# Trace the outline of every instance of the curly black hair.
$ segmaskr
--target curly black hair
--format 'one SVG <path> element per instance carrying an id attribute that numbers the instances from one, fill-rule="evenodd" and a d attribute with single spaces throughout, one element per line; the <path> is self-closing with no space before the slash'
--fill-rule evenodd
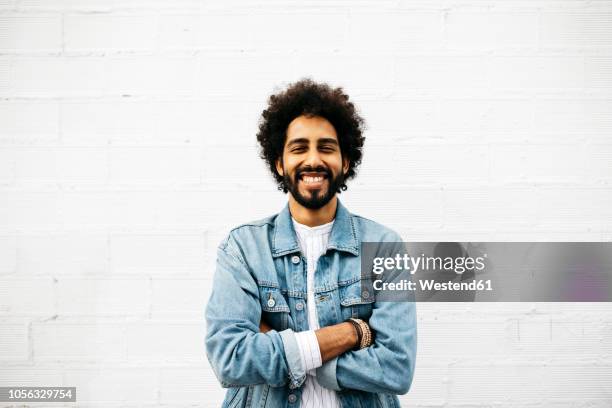
<path id="1" fill-rule="evenodd" d="M 278 184 L 278 188 L 286 193 L 288 188 L 284 185 L 283 177 L 276 170 L 277 159 L 282 158 L 287 129 L 291 121 L 301 115 L 322 117 L 329 121 L 334 127 L 338 136 L 342 157 L 349 159 L 349 168 L 343 180 L 348 180 L 356 175 L 355 170 L 361 162 L 363 145 L 365 138 L 362 134 L 365 128 L 365 121 L 358 113 L 356 108 L 341 87 L 333 88 L 325 83 L 318 83 L 309 78 L 304 78 L 288 86 L 285 90 L 270 96 L 268 100 L 268 107 L 262 112 L 257 139 L 261 148 L 260 155 L 267 163 Z M 346 183 L 342 182 L 337 192 L 347 189 Z"/>

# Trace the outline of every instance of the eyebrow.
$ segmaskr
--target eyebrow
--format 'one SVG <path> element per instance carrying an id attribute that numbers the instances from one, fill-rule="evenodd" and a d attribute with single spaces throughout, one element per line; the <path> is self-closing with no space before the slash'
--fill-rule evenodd
<path id="1" fill-rule="evenodd" d="M 336 139 L 329 137 L 324 137 L 326 138 L 322 138 L 318 139 L 317 143 L 318 145 L 325 144 L 329 144 L 338 145 L 338 141 Z M 287 147 L 289 147 L 296 144 L 307 144 L 309 143 L 309 139 L 305 138 L 297 138 L 292 140 L 287 143 Z"/>

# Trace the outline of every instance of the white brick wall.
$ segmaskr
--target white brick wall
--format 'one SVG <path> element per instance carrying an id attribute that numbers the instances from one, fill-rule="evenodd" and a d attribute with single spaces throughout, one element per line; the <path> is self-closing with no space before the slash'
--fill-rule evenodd
<path id="1" fill-rule="evenodd" d="M 255 137 L 258 117 L 271 90 L 306 75 L 345 87 L 369 123 L 362 173 L 341 197 L 351 210 L 395 227 L 409 240 L 550 240 L 565 241 L 612 240 L 612 1 L 550 0 L 315 1 L 307 5 L 297 1 L 0 0 L 0 385 L 77 385 L 81 407 L 217 407 L 224 395 L 205 358 L 203 309 L 210 292 L 216 245 L 231 226 L 280 211 L 286 198 L 276 190 L 264 164 L 258 159 Z M 416 407 L 609 407 L 612 403 L 612 307 L 606 304 L 418 304 L 419 346 L 416 378 L 404 404 Z"/>

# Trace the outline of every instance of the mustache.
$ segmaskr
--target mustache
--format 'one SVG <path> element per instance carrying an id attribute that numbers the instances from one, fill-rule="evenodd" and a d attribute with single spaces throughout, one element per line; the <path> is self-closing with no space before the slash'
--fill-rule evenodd
<path id="1" fill-rule="evenodd" d="M 329 179 L 331 179 L 332 175 L 331 171 L 327 168 L 323 166 L 312 167 L 310 166 L 305 166 L 305 167 L 298 169 L 295 174 L 295 179 L 297 180 L 301 177 L 303 173 L 313 172 L 322 173 Z"/>

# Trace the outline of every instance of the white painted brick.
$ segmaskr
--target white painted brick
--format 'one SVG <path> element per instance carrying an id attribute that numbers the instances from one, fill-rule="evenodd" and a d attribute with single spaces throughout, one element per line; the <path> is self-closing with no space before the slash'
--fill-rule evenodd
<path id="1" fill-rule="evenodd" d="M 418 189 L 407 186 L 403 187 L 391 186 L 387 188 L 375 188 L 370 186 L 361 188 L 350 188 L 342 194 L 341 200 L 356 214 L 369 218 L 395 229 L 402 227 L 413 229 L 438 229 L 443 225 L 442 204 L 442 195 L 440 190 Z M 408 197 L 403 199 L 397 197 Z"/>
<path id="2" fill-rule="evenodd" d="M 71 362 L 79 362 L 98 363 L 103 361 L 110 362 L 125 361 L 127 353 L 124 327 L 122 325 L 102 323 L 91 324 L 78 322 L 72 323 L 66 323 L 55 321 L 32 324 L 33 356 L 35 361 L 66 363 Z"/>
<path id="3" fill-rule="evenodd" d="M 193 190 L 173 191 L 168 189 L 156 191 L 82 191 L 66 192 L 55 198 L 52 208 L 58 213 L 50 215 L 51 211 L 40 204 L 36 205 L 32 197 L 42 197 L 42 193 L 37 194 L 15 193 L 7 196 L 13 201 L 12 208 L 18 205 L 30 206 L 25 211 L 21 208 L 12 212 L 7 209 L 5 217 L 0 206 L 0 220 L 7 226 L 53 227 L 61 225 L 67 228 L 105 228 L 111 226 L 119 228 L 155 226 L 169 228 L 200 228 L 216 223 L 223 225 L 233 225 L 228 220 L 245 222 L 251 220 L 251 208 L 248 204 L 245 212 L 245 204 L 250 202 L 250 193 L 245 190 L 211 190 L 201 191 Z M 212 205 L 206 204 L 217 194 L 222 194 L 228 201 L 219 201 Z M 10 218 L 10 215 L 18 215 L 17 219 Z"/>
<path id="4" fill-rule="evenodd" d="M 16 164 L 16 183 L 105 183 L 108 178 L 108 164 L 107 154 L 104 149 L 70 148 L 20 148 L 13 151 Z"/>
<path id="5" fill-rule="evenodd" d="M 576 319 L 567 314 L 559 317 L 542 316 L 538 318 L 532 317 L 526 317 L 518 320 L 519 330 L 519 340 L 516 344 L 515 355 L 517 359 L 530 360 L 540 360 L 553 361 L 553 364 L 559 364 L 577 360 L 597 359 L 604 355 L 609 355 L 612 347 L 609 343 L 601 340 L 609 335 L 612 328 L 612 323 L 591 322 Z M 597 313 L 593 312 L 591 316 Z"/>
<path id="6" fill-rule="evenodd" d="M 610 390 L 604 385 L 610 382 L 610 365 L 595 366 L 586 364 L 545 365 L 534 363 L 530 365 L 506 364 L 499 364 L 491 366 L 481 365 L 469 365 L 451 367 L 450 371 L 453 378 L 450 391 L 451 403 L 470 403 L 510 400 L 520 404 L 540 398 L 544 395 L 557 399 L 610 398 Z M 467 381 L 476 381 L 480 384 L 478 394 L 466 389 Z M 567 387 L 568 381 L 572 383 L 572 387 Z"/>
<path id="7" fill-rule="evenodd" d="M 523 135 L 531 131 L 533 124 L 533 104 L 530 100 L 522 99 L 511 100 L 489 99 L 477 99 L 457 98 L 443 100 L 440 104 L 440 111 L 437 120 L 441 129 L 441 135 L 450 139 L 456 134 L 475 133 L 480 140 L 494 141 L 507 139 L 516 141 L 516 136 Z"/>
<path id="8" fill-rule="evenodd" d="M 142 118 L 141 122 L 147 124 L 149 128 L 137 128 L 129 122 L 123 124 L 121 117 L 122 107 L 127 104 L 115 101 L 101 102 L 77 101 L 73 102 L 68 101 L 62 103 L 60 117 L 62 125 L 61 134 L 63 142 L 72 145 L 94 144 L 105 145 L 118 133 L 124 136 L 131 135 L 135 133 L 146 133 L 153 132 L 151 121 L 145 122 L 144 117 L 150 117 L 152 112 L 146 108 L 147 103 L 131 104 L 137 109 L 131 109 L 131 113 L 140 112 L 138 119 Z"/>
<path id="9" fill-rule="evenodd" d="M 117 184 L 131 183 L 144 184 L 168 183 L 195 184 L 200 182 L 202 175 L 202 160 L 203 152 L 198 147 L 175 147 L 145 148 L 139 147 L 129 148 L 112 148 L 109 152 L 110 182 Z"/>
<path id="10" fill-rule="evenodd" d="M 58 140 L 60 119 L 59 114 L 59 105 L 57 102 L 35 101 L 2 101 L 0 104 L 0 127 L 2 131 L 0 135 L 0 143 L 5 144 L 18 144 L 36 141 L 51 142 Z"/>
<path id="11" fill-rule="evenodd" d="M 75 51 L 106 50 L 154 50 L 157 34 L 157 17 L 153 15 L 107 15 L 85 14 L 67 14 L 64 19 L 64 28 L 65 50 L 69 52 Z"/>
<path id="12" fill-rule="evenodd" d="M 61 222 L 60 201 L 60 194 L 52 192 L 34 192 L 12 191 L 0 191 L 0 200 L 3 204 L 0 207 L 0 230 L 8 230 L 28 227 L 33 228 L 58 227 Z"/>
<path id="13" fill-rule="evenodd" d="M 160 49 L 192 49 L 198 45 L 198 39 L 200 31 L 200 22 L 203 17 L 196 15 L 161 15 L 159 18 L 159 45 Z M 227 36 L 220 36 L 219 41 L 227 40 Z"/>
<path id="14" fill-rule="evenodd" d="M 71 191 L 62 193 L 58 198 L 56 205 L 59 211 L 59 216 L 55 219 L 63 226 L 74 229 L 84 228 L 88 229 L 93 228 L 102 228 L 112 224 L 113 217 L 120 215 L 123 208 L 128 203 L 121 201 L 118 193 L 115 194 L 97 189 L 91 191 Z M 146 208 L 141 210 L 144 215 Z"/>
<path id="15" fill-rule="evenodd" d="M 612 87 L 612 57 L 606 56 L 598 56 L 594 57 L 587 57 L 585 64 L 586 77 L 585 86 L 592 89 L 598 89 L 602 88 L 606 89 Z"/>
<path id="16" fill-rule="evenodd" d="M 59 51 L 62 47 L 62 18 L 60 14 L 48 15 L 31 15 L 9 14 L 0 17 L 0 50 L 5 51 Z"/>
<path id="17" fill-rule="evenodd" d="M 278 86 L 280 82 L 285 84 L 295 79 L 294 66 L 294 58 L 285 55 L 260 53 L 256 54 L 218 53 L 206 53 L 199 57 L 199 68 L 197 74 L 197 95 L 207 97 L 221 95 L 242 96 L 247 92 L 251 95 L 263 99 Z"/>
<path id="18" fill-rule="evenodd" d="M 17 256 L 18 250 L 17 237 L 14 235 L 0 235 L 0 275 L 9 274 L 14 273 L 17 269 Z"/>
<path id="19" fill-rule="evenodd" d="M 157 402 L 159 375 L 157 370 L 149 368 L 113 367 L 111 368 L 72 368 L 64 370 L 64 379 L 67 384 L 77 387 L 79 404 L 100 403 L 115 406 L 126 403 L 151 404 Z"/>
<path id="20" fill-rule="evenodd" d="M 585 85 L 585 64 L 583 56 L 568 56 L 528 57 L 524 56 L 504 57 L 491 57 L 487 64 L 491 87 L 499 89 L 554 89 L 558 88 L 565 89 L 582 89 Z"/>
<path id="21" fill-rule="evenodd" d="M 188 403 L 192 403 L 195 401 L 205 401 L 210 406 L 221 406 L 226 390 L 219 387 L 214 373 L 208 365 L 206 367 L 198 368 L 187 367 L 173 368 L 162 368 L 160 375 L 160 402 L 174 406 L 181 402 Z"/>
<path id="22" fill-rule="evenodd" d="M 112 234 L 110 238 L 111 266 L 113 273 L 124 274 L 153 274 L 176 275 L 188 273 L 199 273 L 204 266 L 204 239 L 202 234 L 157 234 L 153 235 L 137 234 Z"/>
<path id="23" fill-rule="evenodd" d="M 13 61 L 7 57 L 0 57 L 0 92 L 3 94 L 7 94 L 11 86 L 12 69 Z"/>
<path id="24" fill-rule="evenodd" d="M 0 362 L 12 362 L 27 361 L 29 357 L 28 326 L 26 321 L 17 322 L 7 321 L 0 321 L 2 328 L 0 332 Z"/>
<path id="25" fill-rule="evenodd" d="M 240 225 L 245 222 L 261 219 L 279 213 L 287 204 L 287 194 L 277 189 L 276 184 L 270 184 L 270 187 L 259 190 L 252 191 L 250 196 L 251 208 L 250 215 L 251 219 L 247 221 L 240 219 L 238 223 L 233 225 L 233 227 Z M 212 227 L 225 227 L 219 223 L 215 223 Z M 229 232 L 229 228 L 222 228 L 228 232 Z M 227 226 L 233 224 L 225 224 Z"/>
<path id="26" fill-rule="evenodd" d="M 583 48 L 604 47 L 608 47 L 612 45 L 612 14 L 610 10 L 588 9 L 587 10 L 571 11 L 543 12 L 540 18 L 541 30 L 540 34 L 541 44 L 545 47 L 578 47 Z"/>
<path id="27" fill-rule="evenodd" d="M 388 52 L 404 52 L 408 50 L 429 50 L 442 48 L 444 42 L 442 13 L 437 11 L 419 11 L 401 12 L 376 11 L 372 12 L 355 12 L 350 14 L 349 25 L 349 41 L 347 45 L 350 49 L 357 49 L 363 52 L 368 52 L 374 50 L 384 50 Z"/>
<path id="28" fill-rule="evenodd" d="M 453 404 L 467 404 L 500 402 L 511 400 L 528 401 L 541 396 L 542 380 L 548 373 L 547 368 L 538 363 L 526 364 L 507 364 L 501 363 L 489 363 L 455 364 L 449 368 L 449 402 Z M 474 392 L 467 384 L 478 384 L 478 392 Z"/>
<path id="29" fill-rule="evenodd" d="M 84 276 L 95 274 L 104 274 L 108 271 L 109 255 L 107 236 L 103 234 L 77 232 L 61 233 L 20 234 L 17 239 L 18 243 L 18 251 L 17 260 L 19 273 L 24 274 L 71 275 Z"/>
<path id="30" fill-rule="evenodd" d="M 415 373 L 411 387 L 408 393 L 404 395 L 400 395 L 399 399 L 402 406 L 427 407 L 433 407 L 444 406 L 447 399 L 450 379 L 448 371 L 448 366 L 444 364 L 438 364 L 434 362 L 426 362 L 417 355 L 416 368 Z"/>
<path id="31" fill-rule="evenodd" d="M 271 173 L 266 163 L 259 156 L 258 147 L 255 146 L 255 140 L 252 141 L 252 147 L 245 146 L 241 147 L 235 146 L 230 147 L 226 146 L 222 146 L 206 147 L 204 154 L 205 159 L 204 168 L 204 181 L 207 183 L 216 183 L 226 184 L 229 180 L 233 183 L 251 187 L 260 187 L 263 185 L 268 185 L 268 179 L 272 177 Z M 228 166 L 228 163 L 233 161 L 244 164 L 242 166 Z"/>
<path id="32" fill-rule="evenodd" d="M 261 49 L 270 49 L 275 51 L 279 49 L 293 49 L 301 52 L 305 50 L 334 50 L 346 47 L 348 15 L 336 12 L 332 13 L 326 12 L 316 13 L 286 9 L 281 12 L 253 13 L 247 16 L 237 16 L 239 20 L 234 23 L 234 16 L 219 21 L 216 25 L 201 24 L 206 30 L 202 33 L 210 41 L 226 31 L 243 31 L 246 41 L 243 41 L 241 47 L 245 44 L 250 48 Z M 218 30 L 217 25 L 223 25 L 230 23 L 222 30 Z"/>
<path id="33" fill-rule="evenodd" d="M 541 145 L 506 145 L 492 147 L 490 152 L 491 166 L 491 180 L 514 183 L 519 182 L 562 183 L 576 183 L 581 184 L 586 180 L 587 170 L 587 160 L 585 148 L 581 145 Z"/>
<path id="34" fill-rule="evenodd" d="M 148 313 L 150 302 L 150 282 L 146 279 L 93 279 L 57 278 L 58 313 L 62 316 L 67 315 L 92 316 L 127 315 L 144 315 Z"/>
<path id="35" fill-rule="evenodd" d="M 587 146 L 588 151 L 587 152 L 588 161 L 586 165 L 586 169 L 589 182 L 595 182 L 604 183 L 608 185 L 612 184 L 612 145 L 607 144 L 605 145 L 591 145 Z"/>
<path id="36" fill-rule="evenodd" d="M 609 189 L 604 188 L 580 189 L 541 188 L 536 192 L 538 205 L 538 212 L 537 225 L 543 229 L 591 231 L 608 230 L 612 225 L 612 194 Z"/>
<path id="37" fill-rule="evenodd" d="M 536 133 L 558 141 L 572 141 L 579 137 L 584 137 L 603 141 L 610 140 L 609 135 L 612 128 L 612 119 L 609 114 L 612 103 L 611 99 L 590 99 L 542 98 L 537 100 L 534 106 L 535 129 Z"/>
<path id="38" fill-rule="evenodd" d="M 214 264 L 208 264 L 200 270 L 199 275 L 203 278 L 197 279 L 164 279 L 154 278 L 152 282 L 152 312 L 153 316 L 180 316 L 184 317 L 188 316 L 195 319 L 203 319 L 205 307 L 212 290 L 212 273 L 207 275 L 204 271 L 209 270 L 214 268 Z"/>
<path id="39" fill-rule="evenodd" d="M 539 202 L 534 190 L 529 188 L 510 188 L 494 187 L 496 188 L 450 189 L 443 191 L 443 209 L 445 229 L 464 229 L 470 231 L 495 231 L 501 228 L 508 230 L 518 230 L 525 231 L 525 228 L 530 228 L 537 215 Z"/>
<path id="40" fill-rule="evenodd" d="M 358 172 L 356 178 L 348 181 L 347 185 L 349 189 L 358 188 L 366 189 L 370 186 L 375 185 L 385 185 L 390 186 L 397 182 L 398 178 L 394 166 L 389 166 L 390 160 L 393 160 L 394 155 L 390 153 L 388 145 L 383 146 L 371 145 L 367 139 L 368 147 L 364 149 L 362 163 L 357 170 Z M 368 131 L 368 136 L 372 133 Z"/>
<path id="41" fill-rule="evenodd" d="M 160 44 L 162 48 L 178 49 L 193 48 L 216 49 L 253 49 L 262 50 L 294 49 L 298 50 L 311 49 L 336 49 L 345 45 L 347 30 L 347 17 L 329 13 L 289 12 L 285 9 L 281 12 L 269 13 L 253 12 L 236 14 L 232 13 L 221 14 L 217 13 L 194 15 L 176 15 L 162 16 L 160 20 Z"/>
<path id="42" fill-rule="evenodd" d="M 0 185 L 10 185 L 14 183 L 16 178 L 15 161 L 14 155 L 13 155 L 11 150 L 5 149 L 0 150 Z"/>
<path id="43" fill-rule="evenodd" d="M 399 99 L 378 98 L 360 100 L 356 102 L 360 113 L 366 121 L 367 129 L 365 133 L 366 141 L 364 155 L 369 155 L 374 145 L 384 144 L 385 149 L 399 140 L 405 140 L 427 136 L 438 131 L 440 127 L 440 121 L 445 119 L 439 117 L 439 107 L 437 101 L 424 99 Z M 366 164 L 367 158 L 363 162 Z"/>
<path id="44" fill-rule="evenodd" d="M 427 365 L 433 362 L 439 364 L 446 363 L 478 361 L 494 362 L 509 356 L 520 358 L 517 354 L 516 346 L 518 335 L 518 322 L 502 318 L 492 319 L 488 313 L 483 315 L 474 315 L 468 318 L 459 318 L 451 321 L 447 318 L 433 319 L 426 321 L 418 321 L 419 339 L 418 359 Z M 479 333 L 475 336 L 474 331 L 476 327 Z"/>
<path id="45" fill-rule="evenodd" d="M 448 44 L 451 49 L 497 49 L 511 47 L 524 47 L 533 48 L 537 47 L 538 31 L 538 14 L 534 12 L 523 13 L 509 12 L 482 12 L 476 13 L 459 11 L 455 12 L 451 11 L 445 17 L 445 27 Z"/>
<path id="46" fill-rule="evenodd" d="M 3 386 L 59 386 L 63 385 L 63 368 L 47 368 L 25 367 L 2 367 L 0 370 L 0 383 Z"/>
<path id="47" fill-rule="evenodd" d="M 11 9 L 15 8 L 15 6 L 16 0 L 0 0 L 0 8 L 5 9 Z"/>
<path id="48" fill-rule="evenodd" d="M 205 142 L 208 146 L 222 145 L 226 146 L 233 145 L 243 148 L 246 146 L 256 146 L 256 135 L 258 131 L 258 124 L 262 111 L 266 108 L 265 99 L 257 102 L 249 101 L 227 101 L 223 100 L 212 102 L 207 102 L 198 108 L 199 115 L 204 115 L 205 120 L 202 124 L 202 135 Z M 171 123 L 166 124 L 170 129 Z M 231 127 L 227 125 L 231 123 Z"/>
<path id="49" fill-rule="evenodd" d="M 167 57 L 163 58 L 155 56 L 143 57 L 119 57 L 107 60 L 108 70 L 108 92 L 117 95 L 193 95 L 196 88 L 197 72 L 198 63 L 192 58 L 178 57 Z"/>
<path id="50" fill-rule="evenodd" d="M 485 57 L 475 56 L 398 56 L 395 69 L 395 88 L 404 95 L 414 94 L 415 90 L 426 89 L 440 90 L 447 92 L 458 89 L 476 89 L 488 87 Z"/>
<path id="51" fill-rule="evenodd" d="M 464 185 L 485 182 L 488 178 L 488 169 L 489 165 L 488 150 L 487 146 L 467 146 L 445 143 L 441 144 L 423 145 L 412 144 L 395 147 L 391 160 L 395 176 L 392 181 L 397 184 L 421 185 L 425 186 L 438 185 L 460 184 Z"/>
<path id="52" fill-rule="evenodd" d="M 79 58 L 44 57 L 16 58 L 11 66 L 11 94 L 15 96 L 28 97 L 45 97 L 50 96 L 63 97 L 96 94 L 106 91 L 106 62 L 104 58 L 97 57 Z"/>
<path id="53" fill-rule="evenodd" d="M 203 318 L 198 322 L 181 324 L 174 321 L 166 321 L 150 323 L 137 323 L 129 324 L 126 329 L 126 336 L 128 355 L 128 359 L 132 362 L 142 361 L 151 362 L 188 362 L 192 364 L 202 364 L 206 361 L 205 351 L 203 346 L 205 333 Z"/>
<path id="54" fill-rule="evenodd" d="M 230 102 L 186 101 L 181 100 L 159 101 L 122 99 L 121 100 L 94 102 L 87 101 L 67 102 L 62 104 L 62 141 L 72 144 L 102 144 L 111 143 L 118 146 L 122 145 L 195 144 L 213 143 L 217 140 L 224 143 L 230 138 L 236 139 L 243 143 L 247 135 L 253 142 L 255 133 L 258 114 L 262 104 Z M 231 120 L 232 124 L 231 128 L 227 125 Z"/>
<path id="55" fill-rule="evenodd" d="M 47 277 L 33 279 L 3 278 L 0 285 L 0 315 L 5 316 L 18 316 L 27 315 L 50 316 L 54 314 L 55 308 L 55 290 L 53 280 Z"/>
<path id="56" fill-rule="evenodd" d="M 371 53 L 353 53 L 344 55 L 336 53 L 301 53 L 296 56 L 296 62 L 294 78 L 310 77 L 318 81 L 326 81 L 336 86 L 341 86 L 350 95 L 356 98 L 362 95 L 387 95 L 392 93 L 394 76 L 398 73 L 394 70 L 395 56 L 375 51 Z M 360 67 L 358 71 L 355 67 Z"/>

